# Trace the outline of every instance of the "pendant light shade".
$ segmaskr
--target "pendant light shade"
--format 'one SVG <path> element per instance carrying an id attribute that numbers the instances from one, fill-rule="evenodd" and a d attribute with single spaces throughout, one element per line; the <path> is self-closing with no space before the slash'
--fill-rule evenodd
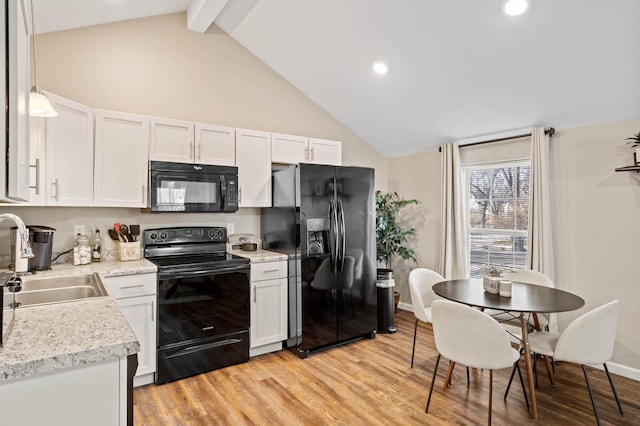
<path id="1" fill-rule="evenodd" d="M 30 2 L 31 12 L 31 27 L 33 38 L 33 65 L 35 81 L 35 85 L 31 88 L 29 96 L 29 115 L 36 117 L 54 117 L 58 115 L 46 96 L 38 87 L 37 61 L 36 38 L 33 14 L 33 1 Z"/>
<path id="2" fill-rule="evenodd" d="M 29 111 L 31 116 L 38 117 L 54 117 L 58 115 L 46 96 L 34 85 L 31 89 L 29 97 Z"/>

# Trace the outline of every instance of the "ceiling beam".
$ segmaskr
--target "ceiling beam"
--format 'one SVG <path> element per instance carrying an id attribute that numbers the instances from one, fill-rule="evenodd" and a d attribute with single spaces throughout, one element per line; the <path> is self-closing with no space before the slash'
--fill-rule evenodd
<path id="1" fill-rule="evenodd" d="M 192 0 L 187 9 L 187 26 L 189 30 L 196 31 L 202 33 L 206 32 L 207 30 L 214 21 L 226 4 L 227 4 L 228 0 Z"/>

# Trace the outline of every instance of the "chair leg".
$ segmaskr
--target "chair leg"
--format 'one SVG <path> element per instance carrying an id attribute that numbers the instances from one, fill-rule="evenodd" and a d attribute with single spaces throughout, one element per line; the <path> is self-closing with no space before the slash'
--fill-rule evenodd
<path id="1" fill-rule="evenodd" d="M 414 332 L 413 347 L 412 351 L 411 364 L 411 368 L 413 368 L 414 360 L 415 349 L 417 333 L 418 321 L 420 320 L 416 319 L 415 323 Z"/>
<path id="2" fill-rule="evenodd" d="M 585 378 L 589 393 L 592 405 L 598 426 L 600 425 L 599 417 L 596 405 L 594 399 L 591 387 L 589 382 L 586 367 L 583 363 L 582 367 Z"/>
<path id="3" fill-rule="evenodd" d="M 613 383 L 607 366 L 605 362 L 603 365 L 606 373 L 613 392 L 615 398 L 619 409 L 620 414 L 624 414 L 616 391 Z"/>
<path id="4" fill-rule="evenodd" d="M 506 400 L 510 389 L 510 387 L 516 371 L 517 363 L 514 363 L 514 364 L 510 377 L 506 390 L 504 396 L 504 400 Z"/>
<path id="5" fill-rule="evenodd" d="M 470 378 L 469 367 L 466 367 L 467 383 L 467 387 L 471 386 L 470 385 Z"/>
<path id="6" fill-rule="evenodd" d="M 428 413 L 428 411 L 433 390 L 436 376 L 439 362 L 441 356 L 442 355 L 438 354 L 435 366 L 429 393 L 427 402 L 425 410 L 425 413 Z"/>
<path id="7" fill-rule="evenodd" d="M 490 426 L 491 425 L 492 417 L 492 400 L 493 380 L 493 371 L 494 370 L 490 369 L 490 379 L 489 394 L 488 415 L 488 425 Z"/>
<path id="8" fill-rule="evenodd" d="M 526 405 L 527 409 L 531 408 L 530 407 L 527 396 L 526 389 L 524 382 L 518 362 L 515 363 L 521 384 Z"/>

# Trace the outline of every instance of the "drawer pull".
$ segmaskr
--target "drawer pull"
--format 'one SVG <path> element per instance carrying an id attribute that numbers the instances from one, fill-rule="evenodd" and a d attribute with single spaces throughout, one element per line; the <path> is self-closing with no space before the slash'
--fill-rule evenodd
<path id="1" fill-rule="evenodd" d="M 142 284 L 136 284 L 138 285 L 135 285 L 123 286 L 119 288 L 122 290 L 136 288 L 144 287 L 144 285 Z"/>
<path id="2" fill-rule="evenodd" d="M 263 273 L 272 273 L 277 272 L 280 270 L 278 269 L 272 269 L 270 270 L 264 270 Z"/>

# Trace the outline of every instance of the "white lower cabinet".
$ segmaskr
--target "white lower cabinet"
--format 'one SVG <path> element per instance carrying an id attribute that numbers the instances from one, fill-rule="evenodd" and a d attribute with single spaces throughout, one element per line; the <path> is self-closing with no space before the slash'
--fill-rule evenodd
<path id="1" fill-rule="evenodd" d="M 287 261 L 274 261 L 276 262 L 251 263 L 251 308 L 250 313 L 251 317 L 250 334 L 250 357 L 282 349 L 282 343 L 287 337 Z"/>
<path id="2" fill-rule="evenodd" d="M 110 277 L 104 279 L 111 293 L 115 298 L 122 312 L 140 343 L 140 351 L 138 355 L 138 368 L 134 380 L 134 387 L 152 383 L 156 369 L 156 335 L 157 313 L 157 282 L 155 273 L 144 274 Z"/>
<path id="3" fill-rule="evenodd" d="M 3 425 L 13 425 L 120 426 L 127 426 L 127 356 L 101 362 L 78 366 L 53 373 L 31 376 L 0 385 L 0 418 Z"/>

